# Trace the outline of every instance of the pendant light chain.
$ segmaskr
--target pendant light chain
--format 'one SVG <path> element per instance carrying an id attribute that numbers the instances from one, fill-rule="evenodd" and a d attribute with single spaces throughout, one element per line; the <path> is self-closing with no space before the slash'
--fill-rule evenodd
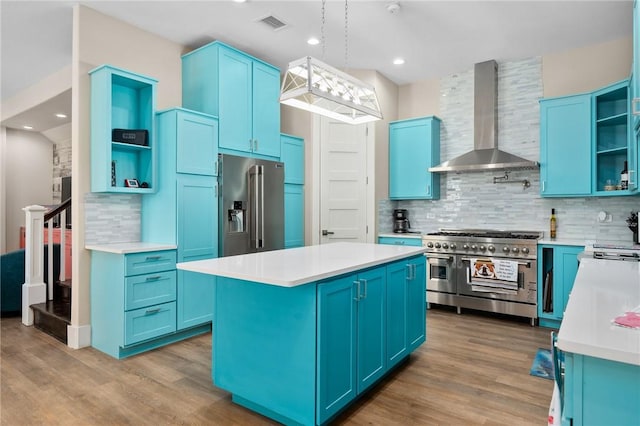
<path id="1" fill-rule="evenodd" d="M 345 62 L 344 64 L 345 72 L 348 68 L 348 0 L 345 0 Z"/>
<path id="2" fill-rule="evenodd" d="M 324 31 L 325 23 L 325 6 L 326 0 L 322 0 L 321 17 L 321 35 L 322 55 L 321 57 L 323 61 L 325 58 L 325 35 Z"/>

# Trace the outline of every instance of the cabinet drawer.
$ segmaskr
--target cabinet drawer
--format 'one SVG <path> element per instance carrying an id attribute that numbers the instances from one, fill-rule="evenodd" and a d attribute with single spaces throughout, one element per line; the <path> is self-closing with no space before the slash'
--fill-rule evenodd
<path id="1" fill-rule="evenodd" d="M 153 305 L 174 301 L 176 298 L 176 271 L 169 271 L 152 274 L 129 277 L 125 279 L 125 310 L 131 310 Z"/>
<path id="2" fill-rule="evenodd" d="M 153 273 L 158 272 L 172 270 L 176 268 L 176 254 L 175 250 L 166 250 L 164 251 L 159 251 L 130 254 L 126 255 L 125 270 L 125 276 L 129 276 Z"/>
<path id="3" fill-rule="evenodd" d="M 421 246 L 422 242 L 421 238 L 413 238 L 391 237 L 378 237 L 378 243 L 381 244 L 399 245 L 414 246 Z"/>
<path id="4" fill-rule="evenodd" d="M 176 301 L 153 306 L 131 311 L 125 313 L 125 346 L 153 338 L 176 331 Z"/>

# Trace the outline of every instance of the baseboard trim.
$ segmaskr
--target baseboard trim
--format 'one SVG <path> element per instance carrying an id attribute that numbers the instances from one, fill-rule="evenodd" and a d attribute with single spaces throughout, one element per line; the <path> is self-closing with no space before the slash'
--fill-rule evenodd
<path id="1" fill-rule="evenodd" d="M 73 349 L 78 349 L 91 346 L 91 325 L 86 325 L 80 326 L 69 325 L 67 328 L 67 346 Z"/>

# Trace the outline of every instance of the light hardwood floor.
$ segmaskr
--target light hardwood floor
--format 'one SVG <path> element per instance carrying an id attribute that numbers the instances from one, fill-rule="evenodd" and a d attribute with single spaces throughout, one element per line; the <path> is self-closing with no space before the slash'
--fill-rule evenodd
<path id="1" fill-rule="evenodd" d="M 19 318 L 2 318 L 1 323 L 1 373 L 0 420 L 2 425 L 110 425 L 114 424 L 151 425 L 179 424 L 246 425 L 270 425 L 274 422 L 232 403 L 228 393 L 213 386 L 210 377 L 211 334 L 202 336 L 119 361 L 91 348 L 73 350 L 31 327 L 22 327 Z M 460 316 L 453 311 L 437 308 L 427 312 L 427 341 L 410 358 L 339 417 L 334 424 L 365 425 L 545 425 L 553 385 L 552 381 L 528 375 L 537 348 L 549 346 L 549 329 L 534 327 L 509 317 L 498 318 L 464 311 Z"/>

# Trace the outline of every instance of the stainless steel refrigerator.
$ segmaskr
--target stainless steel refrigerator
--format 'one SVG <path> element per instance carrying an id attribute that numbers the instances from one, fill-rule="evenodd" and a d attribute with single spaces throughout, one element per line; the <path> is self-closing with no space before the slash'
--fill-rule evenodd
<path id="1" fill-rule="evenodd" d="M 284 249 L 284 164 L 280 162 L 243 157 L 226 154 L 219 154 L 220 171 L 218 178 L 220 195 L 219 206 L 219 256 L 227 256 L 280 249 Z"/>

